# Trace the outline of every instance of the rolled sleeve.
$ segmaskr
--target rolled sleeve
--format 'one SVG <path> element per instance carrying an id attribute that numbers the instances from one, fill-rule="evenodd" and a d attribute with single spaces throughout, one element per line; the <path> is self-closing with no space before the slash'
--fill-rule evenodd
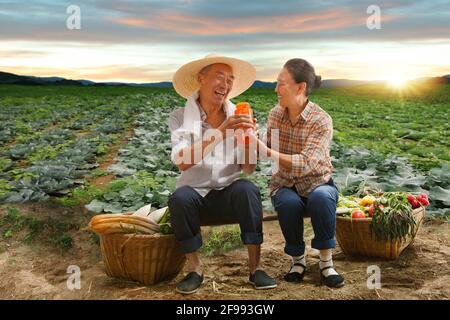
<path id="1" fill-rule="evenodd" d="M 273 116 L 270 114 L 268 119 L 266 127 L 266 131 L 264 135 L 262 140 L 266 145 L 269 148 L 271 148 L 272 144 L 272 131 L 275 127 Z"/>
<path id="2" fill-rule="evenodd" d="M 179 152 L 185 148 L 190 146 L 190 144 L 185 140 L 173 141 L 172 139 L 172 147 L 171 156 L 171 160 L 175 165 L 179 164 Z"/>

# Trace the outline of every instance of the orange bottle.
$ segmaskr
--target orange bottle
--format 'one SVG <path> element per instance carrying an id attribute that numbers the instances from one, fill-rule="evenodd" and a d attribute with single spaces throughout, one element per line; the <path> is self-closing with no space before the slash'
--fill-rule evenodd
<path id="1" fill-rule="evenodd" d="M 236 105 L 235 114 L 236 115 L 250 115 L 253 119 L 253 112 L 248 102 L 240 102 Z M 249 137 L 247 136 L 245 136 L 245 140 L 243 135 L 238 135 L 238 139 L 237 140 L 238 144 L 244 144 L 244 142 L 247 146 L 249 143 Z"/>

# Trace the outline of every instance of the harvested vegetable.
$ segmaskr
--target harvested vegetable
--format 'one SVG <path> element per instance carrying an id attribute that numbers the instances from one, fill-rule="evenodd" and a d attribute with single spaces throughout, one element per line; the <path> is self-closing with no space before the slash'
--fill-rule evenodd
<path id="1" fill-rule="evenodd" d="M 108 234 L 111 233 L 128 233 L 153 234 L 159 232 L 160 229 L 158 224 L 154 222 L 150 219 L 145 217 L 127 214 L 101 214 L 93 217 L 89 224 L 89 228 L 94 231 L 101 234 L 104 233 Z"/>
<path id="2" fill-rule="evenodd" d="M 168 207 L 164 207 L 150 212 L 151 205 L 145 206 L 133 213 L 115 214 L 102 214 L 94 216 L 89 223 L 89 227 L 91 230 L 100 234 L 122 233 L 153 234 L 157 233 L 166 234 L 174 234 L 170 224 L 170 213 Z"/>
<path id="3" fill-rule="evenodd" d="M 354 219 L 365 219 L 372 220 L 371 228 L 376 238 L 380 240 L 405 240 L 407 236 L 412 236 L 416 229 L 416 225 L 415 216 L 412 210 L 429 205 L 428 195 L 422 194 L 415 196 L 402 192 L 387 192 L 385 193 L 379 192 L 372 195 L 367 195 L 361 199 L 340 196 L 337 210 Z"/>
<path id="4" fill-rule="evenodd" d="M 396 240 L 406 240 L 407 235 L 412 237 L 416 229 L 416 222 L 414 217 L 413 210 L 407 199 L 407 194 L 400 192 L 392 192 L 390 193 L 384 193 L 383 196 L 376 200 L 375 212 L 372 218 L 372 229 L 377 239 Z M 379 207 L 383 204 L 383 208 Z"/>
<path id="5" fill-rule="evenodd" d="M 368 195 L 364 197 L 360 200 L 359 204 L 364 207 L 365 207 L 374 203 L 376 199 L 374 196 Z"/>
<path id="6" fill-rule="evenodd" d="M 164 213 L 159 221 L 160 231 L 161 234 L 173 234 L 173 231 L 170 222 L 170 212 L 168 207 L 164 208 L 166 209 Z"/>
<path id="7" fill-rule="evenodd" d="M 161 221 L 164 216 L 168 211 L 168 207 L 163 207 L 163 208 L 156 210 L 150 213 L 149 218 L 154 222 L 158 224 L 161 224 Z M 167 219 L 169 218 L 164 218 Z M 169 221 L 168 219 L 167 221 Z"/>
<path id="8" fill-rule="evenodd" d="M 352 212 L 351 217 L 354 219 L 359 219 L 363 218 L 362 219 L 366 218 L 366 217 L 363 211 L 362 211 L 358 209 Z"/>

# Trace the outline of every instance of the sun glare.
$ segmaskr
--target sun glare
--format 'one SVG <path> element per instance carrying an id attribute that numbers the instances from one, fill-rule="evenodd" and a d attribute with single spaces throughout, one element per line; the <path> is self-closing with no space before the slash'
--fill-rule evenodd
<path id="1" fill-rule="evenodd" d="M 398 88 L 406 87 L 405 86 L 407 82 L 407 81 L 405 78 L 396 76 L 398 77 L 392 77 L 388 79 L 388 83 L 391 87 Z"/>

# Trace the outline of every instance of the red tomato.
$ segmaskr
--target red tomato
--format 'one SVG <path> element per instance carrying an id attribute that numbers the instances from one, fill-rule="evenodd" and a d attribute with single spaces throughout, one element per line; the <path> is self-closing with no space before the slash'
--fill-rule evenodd
<path id="1" fill-rule="evenodd" d="M 370 205 L 367 211 L 368 211 L 369 217 L 373 217 L 373 216 L 375 212 L 375 205 L 373 204 L 371 205 Z"/>
<path id="2" fill-rule="evenodd" d="M 366 218 L 364 212 L 358 209 L 352 212 L 352 217 L 353 219 L 357 219 Z"/>
<path id="3" fill-rule="evenodd" d="M 412 204 L 412 208 L 415 209 L 420 207 L 420 202 L 418 200 L 414 200 Z"/>
<path id="4" fill-rule="evenodd" d="M 416 198 L 422 205 L 427 206 L 429 205 L 428 195 L 426 194 L 421 194 L 416 197 Z"/>
<path id="5" fill-rule="evenodd" d="M 420 197 L 420 198 L 418 197 L 417 199 L 422 205 L 427 206 L 429 205 L 429 203 L 428 199 L 424 197 Z"/>

